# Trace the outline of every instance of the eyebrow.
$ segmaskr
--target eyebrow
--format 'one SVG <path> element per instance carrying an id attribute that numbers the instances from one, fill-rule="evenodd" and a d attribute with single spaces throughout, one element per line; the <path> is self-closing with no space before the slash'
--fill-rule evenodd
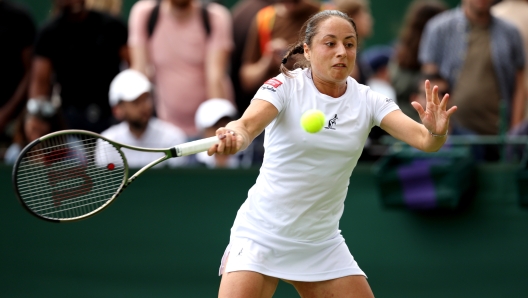
<path id="1" fill-rule="evenodd" d="M 323 38 L 327 37 L 336 38 L 338 37 L 332 34 L 328 34 L 323 37 Z M 355 35 L 353 35 L 345 37 L 345 39 L 355 38 Z"/>

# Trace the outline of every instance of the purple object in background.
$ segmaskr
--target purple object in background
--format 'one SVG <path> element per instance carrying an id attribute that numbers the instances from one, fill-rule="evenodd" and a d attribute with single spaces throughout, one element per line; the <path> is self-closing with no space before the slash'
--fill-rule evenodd
<path id="1" fill-rule="evenodd" d="M 409 164 L 400 166 L 397 171 L 401 182 L 404 200 L 404 203 L 409 207 L 413 209 L 432 209 L 436 207 L 437 200 L 434 183 L 430 170 L 433 164 L 438 163 L 433 160 L 422 160 L 418 159 L 413 161 Z"/>

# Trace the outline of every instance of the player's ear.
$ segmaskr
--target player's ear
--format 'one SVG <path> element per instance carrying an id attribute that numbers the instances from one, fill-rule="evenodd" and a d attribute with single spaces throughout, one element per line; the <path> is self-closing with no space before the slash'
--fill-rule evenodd
<path id="1" fill-rule="evenodd" d="M 118 104 L 113 107 L 112 106 L 112 111 L 115 118 L 119 121 L 123 121 L 124 119 L 124 113 L 123 108 L 121 104 Z"/>
<path id="2" fill-rule="evenodd" d="M 306 59 L 306 60 L 310 61 L 310 54 L 309 52 L 310 50 L 307 44 L 305 43 L 303 44 L 304 52 L 304 56 Z"/>

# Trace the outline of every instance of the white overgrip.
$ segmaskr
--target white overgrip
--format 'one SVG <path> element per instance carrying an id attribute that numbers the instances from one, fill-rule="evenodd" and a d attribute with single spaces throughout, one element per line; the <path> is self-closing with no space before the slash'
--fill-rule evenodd
<path id="1" fill-rule="evenodd" d="M 175 146 L 174 148 L 176 151 L 176 155 L 179 156 L 177 157 L 190 155 L 205 151 L 207 151 L 212 145 L 217 144 L 219 140 L 217 136 L 213 136 L 215 137 L 211 137 L 194 141 L 189 142 Z"/>

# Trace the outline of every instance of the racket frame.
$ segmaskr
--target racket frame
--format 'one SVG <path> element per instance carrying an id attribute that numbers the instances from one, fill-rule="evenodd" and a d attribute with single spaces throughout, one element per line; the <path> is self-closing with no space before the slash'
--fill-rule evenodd
<path id="1" fill-rule="evenodd" d="M 160 163 L 168 159 L 197 153 L 194 151 L 184 152 L 179 145 L 169 148 L 145 148 L 123 144 L 109 139 L 99 134 L 90 131 L 82 130 L 72 130 L 74 129 L 55 132 L 46 135 L 29 143 L 20 153 L 13 167 L 12 178 L 13 186 L 18 200 L 27 211 L 38 218 L 51 222 L 60 223 L 78 221 L 92 216 L 106 208 L 120 195 L 123 190 L 139 176 L 147 170 Z M 116 148 L 123 161 L 124 175 L 121 184 L 110 199 L 96 209 L 88 213 L 76 217 L 59 219 L 43 216 L 33 211 L 22 198 L 18 188 L 18 181 L 17 174 L 19 166 L 28 151 L 42 142 L 54 137 L 62 135 L 73 135 L 71 134 L 85 135 L 104 140 Z M 164 153 L 165 155 L 151 162 L 140 169 L 129 178 L 129 167 L 126 157 L 120 148 L 125 148 L 138 151 L 154 153 Z M 209 138 L 195 141 L 182 144 L 181 146 L 187 146 L 199 143 L 212 145 L 219 139 L 216 137 Z"/>

